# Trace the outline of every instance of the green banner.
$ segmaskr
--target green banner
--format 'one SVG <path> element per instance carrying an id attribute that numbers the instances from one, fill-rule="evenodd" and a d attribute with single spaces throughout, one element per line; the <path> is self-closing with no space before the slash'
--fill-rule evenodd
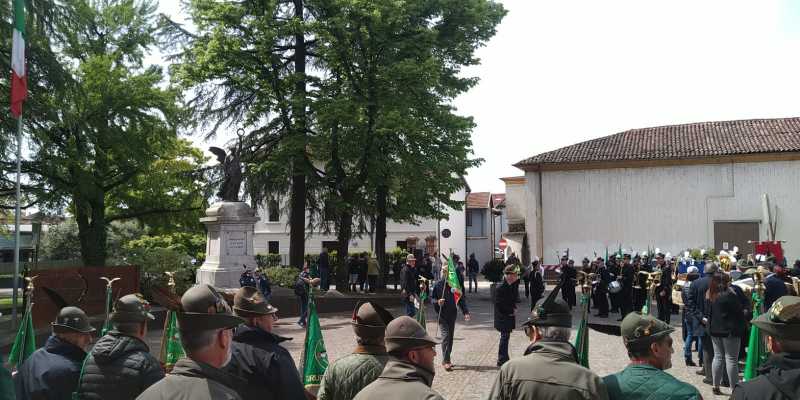
<path id="1" fill-rule="evenodd" d="M 12 368 L 21 365 L 36 349 L 36 344 L 35 342 L 36 336 L 32 320 L 31 309 L 30 304 L 26 310 L 20 325 L 12 347 L 11 352 L 8 358 L 8 363 Z"/>
<path id="2" fill-rule="evenodd" d="M 167 311 L 165 328 L 163 334 L 161 344 L 160 361 L 163 363 L 166 370 L 170 371 L 176 362 L 181 358 L 185 356 L 185 352 L 181 344 L 180 335 L 178 328 L 176 314 L 174 311 Z"/>
<path id="3" fill-rule="evenodd" d="M 760 329 L 755 325 L 751 325 L 750 335 L 748 344 L 746 361 L 742 380 L 747 381 L 754 378 L 758 375 L 758 369 L 767 358 L 767 353 L 764 341 L 760 334 Z M 763 299 L 754 288 L 752 296 L 753 304 L 753 320 L 760 315 L 763 305 Z"/>
<path id="4" fill-rule="evenodd" d="M 580 303 L 582 311 L 582 318 L 579 324 L 575 339 L 574 346 L 577 352 L 579 364 L 589 369 L 589 339 L 587 321 L 590 294 L 582 294 L 581 297 Z"/>
<path id="5" fill-rule="evenodd" d="M 303 364 L 302 368 L 303 374 L 303 383 L 306 388 L 314 392 L 318 389 L 322 378 L 328 366 L 328 360 L 321 328 L 313 295 L 309 293 L 309 308 L 308 321 L 302 360 Z"/>

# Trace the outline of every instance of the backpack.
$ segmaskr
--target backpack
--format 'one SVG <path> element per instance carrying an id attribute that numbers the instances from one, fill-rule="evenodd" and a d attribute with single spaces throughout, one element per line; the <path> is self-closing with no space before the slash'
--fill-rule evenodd
<path id="1" fill-rule="evenodd" d="M 306 290 L 305 281 L 298 277 L 293 287 L 295 295 L 300 296 L 305 296 L 306 294 Z"/>

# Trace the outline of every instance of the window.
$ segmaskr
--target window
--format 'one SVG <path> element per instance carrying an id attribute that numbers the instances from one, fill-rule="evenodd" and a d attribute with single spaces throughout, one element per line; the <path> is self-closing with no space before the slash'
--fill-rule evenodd
<path id="1" fill-rule="evenodd" d="M 404 239 L 403 241 L 396 241 L 396 247 L 400 248 L 405 250 L 407 247 L 407 243 Z"/>
<path id="2" fill-rule="evenodd" d="M 472 227 L 472 212 L 469 210 L 467 210 L 465 214 L 466 218 L 466 226 Z"/>
<path id="3" fill-rule="evenodd" d="M 268 244 L 268 254 L 279 254 L 279 241 L 269 241 Z"/>
<path id="4" fill-rule="evenodd" d="M 278 222 L 280 218 L 280 212 L 278 204 L 278 202 L 274 200 L 270 200 L 269 202 L 268 200 L 268 222 Z"/>
<path id="5" fill-rule="evenodd" d="M 338 241 L 323 241 L 322 243 L 322 247 L 326 248 L 329 252 L 334 251 L 338 249 Z"/>

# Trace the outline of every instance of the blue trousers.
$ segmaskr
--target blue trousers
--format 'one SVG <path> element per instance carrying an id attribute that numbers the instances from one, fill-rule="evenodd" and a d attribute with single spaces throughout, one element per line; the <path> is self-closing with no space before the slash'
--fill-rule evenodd
<path id="1" fill-rule="evenodd" d="M 413 297 L 410 297 L 403 300 L 403 303 L 405 307 L 406 315 L 410 317 L 414 317 L 416 314 L 416 308 L 413 302 Z"/>
<path id="2" fill-rule="evenodd" d="M 308 311 L 308 296 L 296 296 L 298 302 L 300 306 L 300 317 L 298 323 L 302 325 L 306 325 L 307 321 Z"/>
<path id="3" fill-rule="evenodd" d="M 684 356 L 686 360 L 692 360 L 692 353 L 691 349 L 693 341 L 697 343 L 698 358 L 699 362 L 703 362 L 703 343 L 702 336 L 694 336 L 690 322 L 686 319 L 684 319 L 683 323 L 686 328 L 686 336 L 684 346 Z"/>
<path id="4" fill-rule="evenodd" d="M 497 363 L 499 367 L 510 359 L 508 351 L 511 331 L 501 331 L 498 354 L 498 359 Z"/>

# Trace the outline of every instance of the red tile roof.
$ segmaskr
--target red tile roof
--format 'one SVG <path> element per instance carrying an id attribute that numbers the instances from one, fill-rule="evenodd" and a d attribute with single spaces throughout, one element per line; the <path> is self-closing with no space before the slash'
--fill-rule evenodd
<path id="1" fill-rule="evenodd" d="M 469 193 L 466 200 L 467 204 L 467 208 L 471 208 L 484 209 L 489 208 L 490 192 L 475 192 L 473 193 Z"/>
<path id="2" fill-rule="evenodd" d="M 505 201 L 506 196 L 505 193 L 496 193 L 491 195 L 492 201 L 492 207 L 496 207 Z"/>
<path id="3" fill-rule="evenodd" d="M 514 166 L 521 167 L 541 164 L 567 164 L 614 161 L 688 159 L 719 156 L 764 153 L 800 152 L 800 118 L 782 118 L 780 119 L 764 119 L 706 122 L 635 129 L 561 148 L 553 151 L 540 154 L 521 161 Z"/>

